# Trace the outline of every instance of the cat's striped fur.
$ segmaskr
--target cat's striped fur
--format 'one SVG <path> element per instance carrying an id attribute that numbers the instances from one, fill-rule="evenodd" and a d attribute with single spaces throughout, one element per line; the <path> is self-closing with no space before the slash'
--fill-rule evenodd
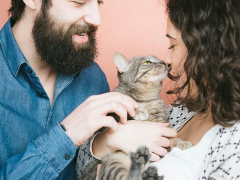
<path id="1" fill-rule="evenodd" d="M 138 120 L 143 120 L 159 122 L 167 122 L 167 115 L 166 115 L 164 102 L 160 96 L 160 92 L 162 88 L 162 80 L 167 76 L 168 70 L 165 63 L 157 58 L 153 56 L 149 56 L 135 57 L 132 59 L 128 59 L 119 53 L 115 53 L 114 61 L 118 69 L 119 86 L 113 91 L 116 91 L 122 93 L 131 97 L 139 104 L 139 108 L 136 111 L 136 116 L 131 119 Z M 118 152 L 105 156 L 102 160 L 102 164 L 99 176 L 99 180 L 146 180 L 150 178 L 155 179 L 161 179 L 161 177 L 158 177 L 155 169 L 149 169 L 143 174 L 144 168 L 149 159 L 149 150 L 145 147 L 140 147 L 136 153 L 131 153 L 130 156 L 125 154 L 122 152 Z M 84 172 L 83 177 L 84 180 L 95 180 L 96 174 L 96 166 L 100 162 L 96 161 L 89 166 Z"/>

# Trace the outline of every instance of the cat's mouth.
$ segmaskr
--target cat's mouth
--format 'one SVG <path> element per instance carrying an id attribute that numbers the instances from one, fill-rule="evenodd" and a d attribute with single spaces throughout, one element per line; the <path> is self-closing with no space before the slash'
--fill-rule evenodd
<path id="1" fill-rule="evenodd" d="M 158 80 L 162 81 L 166 76 L 167 78 L 167 74 L 169 73 L 168 67 L 164 65 L 165 66 L 162 66 L 158 67 L 158 70 L 159 71 L 155 72 L 155 74 L 156 72 L 155 77 L 158 78 Z"/>
<path id="2" fill-rule="evenodd" d="M 166 76 L 167 78 L 167 73 L 161 73 L 159 74 L 158 74 L 149 78 L 148 81 L 153 82 L 159 82 L 160 81 L 161 82 Z"/>

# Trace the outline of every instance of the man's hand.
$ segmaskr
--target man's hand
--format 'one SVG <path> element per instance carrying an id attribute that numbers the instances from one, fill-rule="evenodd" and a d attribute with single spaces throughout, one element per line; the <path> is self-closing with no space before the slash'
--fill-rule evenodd
<path id="1" fill-rule="evenodd" d="M 114 118 L 106 115 L 109 113 L 116 113 L 120 118 L 121 123 L 127 123 L 127 113 L 131 116 L 135 116 L 135 109 L 139 106 L 134 100 L 129 97 L 119 93 L 113 92 L 104 94 L 92 96 L 90 97 L 84 102 L 80 105 L 70 114 L 63 120 L 61 124 L 65 126 L 67 133 L 72 140 L 74 142 L 75 146 L 79 146 L 86 142 L 96 131 L 103 127 L 108 127 L 113 132 L 118 128 L 118 124 Z"/>
<path id="2" fill-rule="evenodd" d="M 106 153 L 111 153 L 121 149 L 124 153 L 135 152 L 139 146 L 143 146 L 144 145 L 148 147 L 151 153 L 151 161 L 156 161 L 160 159 L 159 155 L 160 156 L 164 156 L 167 152 L 166 147 L 170 147 L 170 142 L 169 137 L 177 137 L 177 132 L 173 129 L 168 127 L 170 123 L 160 123 L 144 121 L 140 121 L 132 120 L 134 121 L 129 121 L 125 124 L 119 124 L 116 131 L 112 132 L 108 131 L 108 129 L 104 130 L 102 133 L 98 134 L 94 140 L 93 145 L 93 154 L 97 157 L 101 159 Z"/>

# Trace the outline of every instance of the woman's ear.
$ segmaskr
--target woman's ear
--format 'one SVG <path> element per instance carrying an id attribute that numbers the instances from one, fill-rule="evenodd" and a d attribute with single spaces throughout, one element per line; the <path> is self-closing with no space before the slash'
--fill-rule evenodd
<path id="1" fill-rule="evenodd" d="M 38 0 L 23 0 L 23 1 L 27 7 L 28 7 L 33 10 L 36 10 L 36 1 Z"/>

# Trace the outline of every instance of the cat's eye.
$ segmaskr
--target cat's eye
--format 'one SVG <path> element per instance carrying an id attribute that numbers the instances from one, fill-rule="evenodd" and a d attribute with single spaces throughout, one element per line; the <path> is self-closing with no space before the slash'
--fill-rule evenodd
<path id="1" fill-rule="evenodd" d="M 145 61 L 144 64 L 145 64 L 149 65 L 153 63 L 150 61 Z"/>

